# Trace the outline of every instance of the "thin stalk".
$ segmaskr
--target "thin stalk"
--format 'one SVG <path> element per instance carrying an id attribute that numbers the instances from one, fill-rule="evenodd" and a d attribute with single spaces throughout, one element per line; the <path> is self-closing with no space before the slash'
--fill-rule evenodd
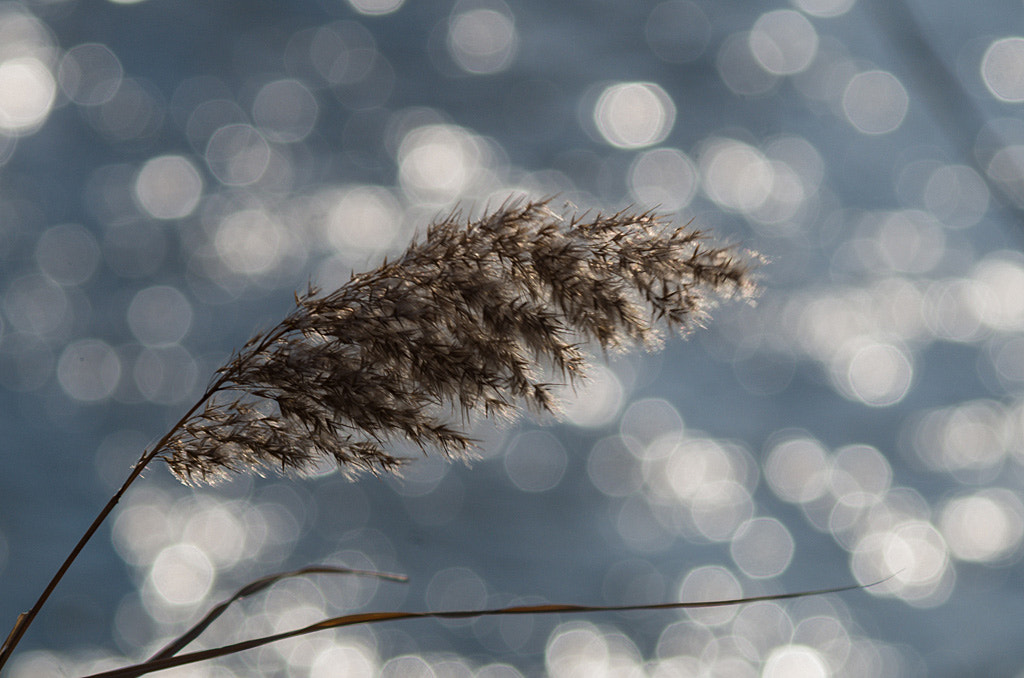
<path id="1" fill-rule="evenodd" d="M 203 394 L 149 451 L 144 452 L 123 484 L 108 501 L 79 540 L 33 606 L 28 612 L 20 614 L 0 650 L 0 673 L 12 655 L 16 647 L 39 612 L 72 564 L 129 488 L 141 475 L 150 462 L 156 458 L 182 426 L 215 394 L 226 389 L 243 366 L 243 362 L 234 362 L 220 373 L 219 377 L 211 384 Z M 284 329 L 278 328 L 263 336 L 250 355 L 257 355 L 285 333 Z"/>
<path id="2" fill-rule="evenodd" d="M 68 569 L 132 483 L 137 479 L 154 456 L 152 452 L 148 452 L 143 455 L 119 490 L 109 500 L 80 539 L 33 606 L 28 612 L 21 614 L 0 651 L 0 670 L 4 666 L 22 637 Z"/>
<path id="3" fill-rule="evenodd" d="M 304 627 L 219 647 L 184 654 L 151 659 L 141 664 L 90 675 L 84 678 L 135 678 L 150 673 L 230 655 L 263 646 L 275 642 L 324 630 L 363 624 L 372 624 L 411 619 L 472 619 L 489 616 L 550 614 L 588 614 L 603 612 L 641 611 L 714 608 L 766 601 L 778 601 L 830 594 L 872 587 L 888 579 L 865 585 L 856 584 L 817 590 L 755 596 L 724 600 L 607 606 L 548 604 L 509 607 L 493 609 L 426 612 L 377 612 L 359 613 L 326 619 Z"/>
<path id="4" fill-rule="evenodd" d="M 153 447 L 142 455 L 123 484 L 108 501 L 79 540 L 30 610 L 20 615 L 0 650 L 0 672 L 11 657 L 16 647 L 35 618 L 74 561 L 132 484 L 140 477 L 147 466 L 158 454 L 176 432 L 209 398 L 222 389 L 229 380 L 230 375 L 224 373 Z"/>

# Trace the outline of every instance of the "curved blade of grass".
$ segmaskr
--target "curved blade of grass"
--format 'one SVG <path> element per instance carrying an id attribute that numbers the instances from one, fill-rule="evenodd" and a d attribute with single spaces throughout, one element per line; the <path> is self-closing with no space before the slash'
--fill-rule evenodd
<path id="1" fill-rule="evenodd" d="M 262 646 L 274 642 L 324 630 L 360 624 L 368 624 L 409 619 L 433 618 L 438 619 L 457 619 L 504 615 L 549 614 L 565 613 L 570 614 L 618 611 L 692 609 L 720 607 L 766 601 L 775 601 L 830 594 L 866 588 L 880 583 L 850 585 L 824 589 L 723 600 L 612 606 L 597 606 L 550 604 L 505 607 L 492 609 L 427 612 L 379 612 L 359 613 L 326 619 L 308 626 L 224 646 L 156 660 L 151 660 L 144 663 L 110 671 L 90 675 L 85 678 L 133 678 L 157 671 L 225 656 Z"/>
<path id="2" fill-rule="evenodd" d="M 163 648 L 146 661 L 150 662 L 174 656 L 195 639 L 211 624 L 224 613 L 231 604 L 241 599 L 263 591 L 283 579 L 313 574 L 345 574 L 374 577 L 380 579 L 399 582 L 407 582 L 408 578 L 404 575 L 330 566 L 315 565 L 292 571 L 273 574 L 249 583 L 237 591 L 234 595 L 215 606 L 198 622 L 182 635 Z"/>

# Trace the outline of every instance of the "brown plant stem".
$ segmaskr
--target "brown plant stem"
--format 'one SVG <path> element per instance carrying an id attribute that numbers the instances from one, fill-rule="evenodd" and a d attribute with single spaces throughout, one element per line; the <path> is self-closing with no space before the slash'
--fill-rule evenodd
<path id="1" fill-rule="evenodd" d="M 197 411 L 217 393 L 228 388 L 242 363 L 236 361 L 219 371 L 219 377 L 210 384 L 202 395 L 163 436 L 158 442 L 142 455 L 127 478 L 102 509 L 84 533 L 30 610 L 19 615 L 14 626 L 0 649 L 0 673 L 27 630 L 72 564 L 129 488 L 141 475 L 150 462 L 164 452 L 168 443 Z M 261 337 L 256 348 L 255 354 L 280 337 L 280 331 L 272 331 Z"/>
<path id="2" fill-rule="evenodd" d="M 489 616 L 550 614 L 588 614 L 600 612 L 640 611 L 713 608 L 767 601 L 778 601 L 830 594 L 868 588 L 886 580 L 863 585 L 858 584 L 815 590 L 755 596 L 724 600 L 606 606 L 551 604 L 506 607 L 493 609 L 426 612 L 377 612 L 359 613 L 326 619 L 304 627 L 219 647 L 185 654 L 152 659 L 140 664 L 89 675 L 84 678 L 134 678 L 158 671 L 234 654 L 282 640 L 325 630 L 361 624 L 379 623 L 409 619 L 470 619 Z"/>
<path id="3" fill-rule="evenodd" d="M 72 564 L 101 525 L 116 506 L 129 487 L 140 477 L 147 466 L 157 455 L 161 449 L 182 424 L 210 397 L 222 387 L 227 378 L 226 374 L 207 390 L 203 395 L 151 450 L 144 452 L 125 481 L 108 501 L 79 540 L 30 610 L 20 615 L 0 651 L 0 671 L 10 658 L 14 650 L 39 612 Z"/>
<path id="4" fill-rule="evenodd" d="M 191 407 L 165 434 L 150 450 L 144 452 L 121 487 L 114 493 L 84 533 L 39 597 L 31 609 L 27 612 L 20 614 L 0 651 L 0 672 L 8 661 L 27 630 L 72 564 L 129 488 L 141 475 L 151 461 L 163 452 L 167 444 L 179 431 L 184 424 L 216 393 L 225 389 L 236 372 L 238 363 L 232 363 L 228 369 L 221 371 L 220 375 Z M 258 348 L 263 348 L 278 337 L 278 332 L 273 332 L 263 337 Z"/>
<path id="5" fill-rule="evenodd" d="M 218 604 L 187 631 L 149 658 L 150 662 L 174 656 L 199 636 L 235 602 L 241 599 L 263 591 L 282 579 L 313 574 L 344 574 L 375 577 L 379 579 L 405 583 L 409 579 L 404 575 L 331 566 L 313 565 L 296 570 L 270 575 L 251 582 L 237 591 L 234 595 Z"/>
<path id="6" fill-rule="evenodd" d="M 109 500 L 80 539 L 44 590 L 34 605 L 28 612 L 20 614 L 0 652 L 0 669 L 2 669 L 26 631 L 71 565 L 132 483 L 139 477 L 146 466 L 153 457 L 151 453 L 145 453 L 133 468 L 132 472 L 122 486 Z"/>

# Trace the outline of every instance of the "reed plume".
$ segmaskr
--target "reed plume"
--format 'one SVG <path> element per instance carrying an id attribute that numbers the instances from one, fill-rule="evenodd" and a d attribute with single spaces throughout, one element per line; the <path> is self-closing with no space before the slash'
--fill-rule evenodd
<path id="1" fill-rule="evenodd" d="M 545 202 L 509 202 L 479 220 L 464 222 L 456 212 L 435 224 L 399 258 L 353 278 L 326 296 L 313 287 L 296 299 L 296 309 L 276 327 L 251 339 L 218 374 L 216 393 L 157 453 L 184 482 L 207 483 L 237 471 L 307 471 L 327 457 L 345 473 L 394 471 L 404 460 L 389 450 L 396 437 L 459 458 L 474 448 L 464 425 L 478 415 L 508 415 L 523 406 L 545 413 L 556 409 L 547 375 L 572 382 L 585 371 L 583 344 L 590 342 L 606 350 L 633 344 L 649 347 L 658 344 L 658 324 L 683 333 L 706 316 L 713 294 L 750 293 L 752 286 L 747 266 L 728 248 L 709 247 L 699 231 L 668 227 L 656 214 L 625 211 L 605 216 L 562 218 Z"/>
<path id="2" fill-rule="evenodd" d="M 457 458 L 468 458 L 474 449 L 467 425 L 477 416 L 508 416 L 523 406 L 541 412 L 555 411 L 556 403 L 545 373 L 571 383 L 584 373 L 587 343 L 606 351 L 630 345 L 653 347 L 659 343 L 659 326 L 682 334 L 703 321 L 717 296 L 748 295 L 754 290 L 748 267 L 733 248 L 711 246 L 698 230 L 670 226 L 655 213 L 624 211 L 609 215 L 560 217 L 545 201 L 510 201 L 478 220 L 466 221 L 455 212 L 432 226 L 397 259 L 358 275 L 327 295 L 312 287 L 296 299 L 296 309 L 275 327 L 254 337 L 220 369 L 201 397 L 153 447 L 143 453 L 124 482 L 92 522 L 31 609 L 20 616 L 0 649 L 1 670 L 63 575 L 118 502 L 151 461 L 159 457 L 186 483 L 211 483 L 233 472 L 305 472 L 332 460 L 344 474 L 394 472 L 405 460 L 394 453 L 394 443 L 404 441 Z"/>

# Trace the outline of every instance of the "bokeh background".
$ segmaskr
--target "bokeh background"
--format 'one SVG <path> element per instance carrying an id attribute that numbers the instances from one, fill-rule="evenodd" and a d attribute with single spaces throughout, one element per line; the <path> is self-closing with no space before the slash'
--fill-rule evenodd
<path id="1" fill-rule="evenodd" d="M 708 328 L 653 355 L 613 356 L 567 404 L 565 420 L 480 429 L 484 458 L 469 468 L 424 458 L 403 479 L 345 481 L 329 468 L 305 481 L 242 478 L 212 489 L 185 489 L 158 466 L 136 485 L 76 564 L 21 646 L 10 676 L 80 675 L 145 657 L 236 587 L 272 572 L 321 562 L 407 573 L 409 585 L 341 578 L 288 581 L 230 611 L 195 646 L 213 646 L 356 610 L 469 608 L 541 601 L 616 604 L 755 595 L 893 578 L 869 591 L 716 611 L 408 622 L 319 634 L 165 674 L 179 676 L 637 677 L 1018 676 L 1024 669 L 1021 547 L 1024 536 L 1024 222 L 1024 7 L 1020 1 L 973 3 L 878 0 L 707 1 L 317 0 L 231 2 L 33 0 L 0 3 L 0 633 L 27 607 L 140 453 L 192 403 L 215 368 L 254 331 L 276 323 L 309 280 L 329 287 L 401 250 L 434 217 L 459 204 L 472 213 L 514 195 L 552 195 L 568 211 L 652 207 L 766 256 L 759 303 L 721 306 Z"/>

